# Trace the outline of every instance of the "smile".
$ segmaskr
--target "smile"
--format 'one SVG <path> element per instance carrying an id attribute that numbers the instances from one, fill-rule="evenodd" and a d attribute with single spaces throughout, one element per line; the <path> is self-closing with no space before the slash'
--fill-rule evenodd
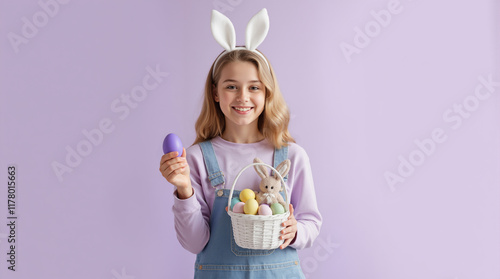
<path id="1" fill-rule="evenodd" d="M 253 107 L 232 107 L 235 111 L 241 114 L 242 113 L 246 113 L 253 109 Z"/>

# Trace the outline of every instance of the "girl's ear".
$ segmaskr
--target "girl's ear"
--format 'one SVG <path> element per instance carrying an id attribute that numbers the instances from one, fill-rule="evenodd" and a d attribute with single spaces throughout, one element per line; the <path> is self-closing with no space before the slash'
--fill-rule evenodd
<path id="1" fill-rule="evenodd" d="M 219 97 L 217 92 L 217 88 L 213 83 L 212 85 L 212 92 L 215 102 L 219 102 Z"/>

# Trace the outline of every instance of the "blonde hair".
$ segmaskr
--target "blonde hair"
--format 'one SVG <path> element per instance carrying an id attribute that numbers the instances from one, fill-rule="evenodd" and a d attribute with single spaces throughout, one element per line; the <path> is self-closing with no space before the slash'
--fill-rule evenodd
<path id="1" fill-rule="evenodd" d="M 287 142 L 295 142 L 288 130 L 288 126 L 290 118 L 289 110 L 279 88 L 277 80 L 273 69 L 268 60 L 270 71 L 269 71 L 265 61 L 257 54 L 249 50 L 239 49 L 224 54 L 218 61 L 214 71 L 212 64 L 205 83 L 204 98 L 201 112 L 195 125 L 196 135 L 196 139 L 193 145 L 222 135 L 225 128 L 225 117 L 219 106 L 216 103 L 213 96 L 212 85 L 217 86 L 217 82 L 220 78 L 222 70 L 226 64 L 237 61 L 250 62 L 256 66 L 260 81 L 264 84 L 266 91 L 264 110 L 259 117 L 258 122 L 258 129 L 271 144 L 276 148 L 280 148 L 288 145 Z"/>

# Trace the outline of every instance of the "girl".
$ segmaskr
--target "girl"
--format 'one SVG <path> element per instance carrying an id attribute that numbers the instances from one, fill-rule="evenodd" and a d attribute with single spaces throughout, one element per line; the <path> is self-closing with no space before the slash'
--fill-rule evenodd
<path id="1" fill-rule="evenodd" d="M 177 238 L 185 249 L 197 255 L 195 266 L 195 278 L 303 278 L 296 249 L 309 248 L 319 233 L 322 222 L 322 218 L 318 210 L 309 158 L 303 148 L 296 144 L 288 131 L 289 115 L 288 109 L 280 91 L 273 68 L 265 56 L 250 45 L 247 25 L 247 47 L 235 47 L 229 43 L 213 64 L 206 80 L 203 107 L 195 126 L 197 139 L 179 158 L 177 152 L 167 153 L 161 157 L 160 171 L 167 181 L 176 186 L 173 209 Z M 254 250 L 241 248 L 234 241 L 230 218 L 226 212 L 230 188 L 238 172 L 256 157 L 275 167 L 283 160 L 290 158 L 291 166 L 287 177 L 287 191 L 290 198 L 290 216 L 284 224 L 281 237 L 285 242 L 276 250 Z M 258 191 L 260 177 L 249 169 L 241 175 L 233 195 L 238 197 L 240 189 L 251 188 Z M 264 8 L 250 21 L 249 25 L 261 26 L 266 24 L 267 12 Z M 220 44 L 216 33 L 221 30 L 214 21 L 220 20 L 223 15 L 214 11 L 212 15 L 212 32 Z M 258 30 L 252 32 L 260 36 L 268 30 Z M 224 17 L 226 28 L 228 19 Z"/>

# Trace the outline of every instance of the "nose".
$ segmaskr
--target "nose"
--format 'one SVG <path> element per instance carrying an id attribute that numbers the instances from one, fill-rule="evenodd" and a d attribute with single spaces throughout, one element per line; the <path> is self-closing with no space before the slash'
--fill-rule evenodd
<path id="1" fill-rule="evenodd" d="M 248 89 L 244 88 L 242 88 L 238 91 L 237 100 L 239 102 L 248 102 L 249 98 L 249 93 Z"/>

